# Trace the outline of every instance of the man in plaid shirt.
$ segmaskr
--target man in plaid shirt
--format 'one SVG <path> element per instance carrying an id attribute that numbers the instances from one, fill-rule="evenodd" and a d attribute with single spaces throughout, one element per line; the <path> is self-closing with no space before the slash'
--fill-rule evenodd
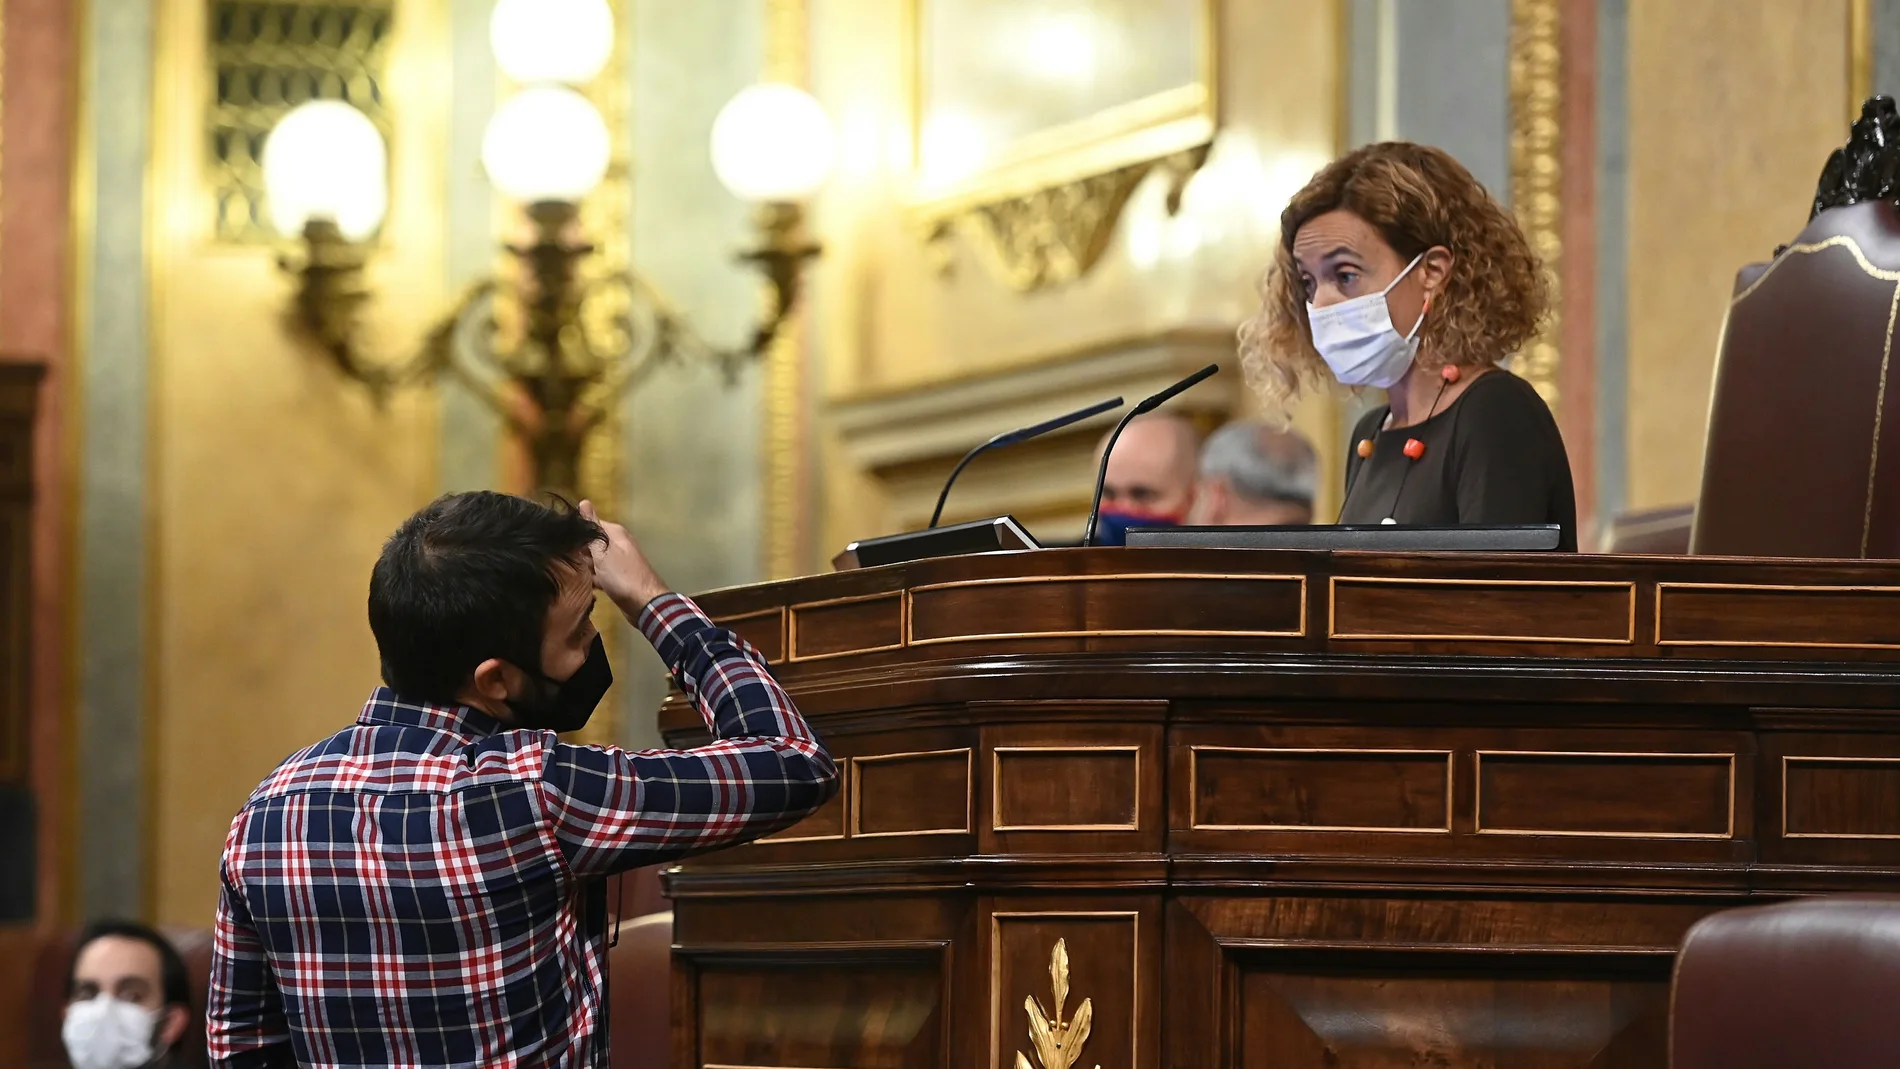
<path id="1" fill-rule="evenodd" d="M 369 613 L 387 685 L 374 692 L 354 725 L 288 759 L 260 785 L 233 822 L 223 856 L 208 1018 L 209 1055 L 217 1066 L 408 1067 L 606 1067 L 606 875 L 749 840 L 794 823 L 833 796 L 836 766 L 756 651 L 661 582 L 623 528 L 599 521 L 585 501 L 577 513 L 495 493 L 446 496 L 405 522 L 387 543 L 370 579 Z M 610 664 L 590 617 L 597 588 L 640 628 L 705 718 L 714 741 L 696 750 L 639 752 L 562 743 L 556 734 L 581 728 L 611 682 Z"/>

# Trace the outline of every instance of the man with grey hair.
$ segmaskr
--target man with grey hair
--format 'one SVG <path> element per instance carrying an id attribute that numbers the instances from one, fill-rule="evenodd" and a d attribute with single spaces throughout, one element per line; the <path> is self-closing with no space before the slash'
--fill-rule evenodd
<path id="1" fill-rule="evenodd" d="M 1200 479 L 1191 523 L 1202 525 L 1298 525 L 1311 523 L 1318 476 L 1317 454 L 1311 444 L 1295 431 L 1278 429 L 1253 419 L 1230 422 L 1210 436 L 1202 450 L 1199 463 Z"/>

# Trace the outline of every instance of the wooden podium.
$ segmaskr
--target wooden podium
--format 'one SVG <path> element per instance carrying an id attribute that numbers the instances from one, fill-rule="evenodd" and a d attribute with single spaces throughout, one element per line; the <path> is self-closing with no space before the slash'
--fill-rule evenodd
<path id="1" fill-rule="evenodd" d="M 680 1067 L 1155 1069 L 1401 1066 L 1664 1067 L 1671 955 L 1689 924 L 1716 909 L 1795 894 L 1900 888 L 1900 563 L 1574 556 L 1394 556 L 1242 551 L 1091 549 L 963 557 L 716 592 L 700 603 L 765 651 L 847 770 L 844 794 L 806 822 L 767 841 L 684 863 L 667 877 L 675 903 L 674 1064 Z M 671 744 L 704 738 L 697 717 L 674 697 L 662 717 Z"/>

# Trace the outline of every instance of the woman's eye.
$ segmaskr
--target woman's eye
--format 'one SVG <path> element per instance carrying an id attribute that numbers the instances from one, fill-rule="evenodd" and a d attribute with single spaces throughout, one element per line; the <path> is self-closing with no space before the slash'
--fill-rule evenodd
<path id="1" fill-rule="evenodd" d="M 1342 269 L 1337 274 L 1338 284 L 1342 287 L 1351 287 L 1360 277 L 1358 272 L 1348 269 Z"/>
<path id="2" fill-rule="evenodd" d="M 1309 303 L 1313 298 L 1315 294 L 1315 285 L 1314 280 L 1310 277 L 1302 276 L 1301 281 L 1302 290 Z"/>

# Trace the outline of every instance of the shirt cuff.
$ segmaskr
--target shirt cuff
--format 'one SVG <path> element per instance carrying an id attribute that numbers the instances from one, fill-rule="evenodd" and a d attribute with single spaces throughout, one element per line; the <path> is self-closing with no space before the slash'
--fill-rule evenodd
<path id="1" fill-rule="evenodd" d="M 655 597 L 642 608 L 635 623 L 670 669 L 679 662 L 686 636 L 693 632 L 713 625 L 709 617 L 686 595 L 668 592 Z"/>

